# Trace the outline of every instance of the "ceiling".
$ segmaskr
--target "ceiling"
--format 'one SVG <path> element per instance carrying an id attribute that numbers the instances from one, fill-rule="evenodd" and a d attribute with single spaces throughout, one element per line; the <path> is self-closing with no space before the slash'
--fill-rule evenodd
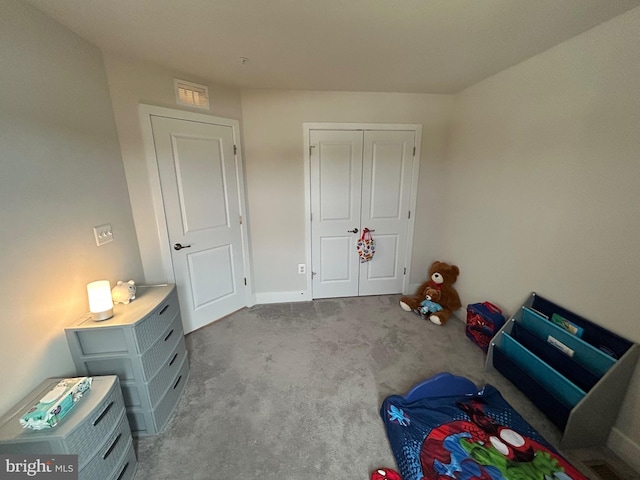
<path id="1" fill-rule="evenodd" d="M 159 64 L 200 79 L 241 88 L 434 93 L 453 93 L 564 41 L 640 4 L 640 0 L 25 0 L 102 49 Z"/>

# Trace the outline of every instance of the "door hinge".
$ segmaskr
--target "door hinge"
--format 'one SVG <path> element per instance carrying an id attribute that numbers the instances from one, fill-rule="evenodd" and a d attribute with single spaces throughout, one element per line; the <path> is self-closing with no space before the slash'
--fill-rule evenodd
<path id="1" fill-rule="evenodd" d="M 310 213 L 310 221 L 314 220 L 313 219 L 313 215 L 314 214 Z"/>
<path id="2" fill-rule="evenodd" d="M 239 216 L 239 224 L 241 225 L 243 224 L 243 220 L 242 216 Z"/>
<path id="3" fill-rule="evenodd" d="M 312 149 L 317 147 L 314 145 L 309 145 L 309 156 L 313 155 L 312 154 Z"/>
<path id="4" fill-rule="evenodd" d="M 408 211 L 408 219 L 412 218 L 411 217 L 411 211 Z"/>
<path id="5" fill-rule="evenodd" d="M 245 276 L 244 280 L 244 284 L 246 287 L 247 283 L 247 280 Z"/>
<path id="6" fill-rule="evenodd" d="M 417 155 L 416 154 L 416 148 L 414 145 L 413 150 L 413 156 Z"/>
<path id="7" fill-rule="evenodd" d="M 237 155 L 237 146 L 235 145 L 234 144 L 233 149 L 234 155 Z"/>
<path id="8" fill-rule="evenodd" d="M 406 275 L 406 270 L 407 270 L 405 266 L 404 268 L 403 275 Z"/>

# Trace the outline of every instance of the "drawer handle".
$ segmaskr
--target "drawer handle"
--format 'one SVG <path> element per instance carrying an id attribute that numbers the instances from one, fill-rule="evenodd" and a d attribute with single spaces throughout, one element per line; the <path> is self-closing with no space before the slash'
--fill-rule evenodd
<path id="1" fill-rule="evenodd" d="M 112 400 L 108 405 L 93 423 L 93 426 L 97 426 L 103 419 L 110 410 L 112 407 L 114 402 Z"/>
<path id="2" fill-rule="evenodd" d="M 180 375 L 174 385 L 173 388 L 174 390 L 177 387 L 181 380 L 182 376 L 183 375 Z"/>
<path id="3" fill-rule="evenodd" d="M 173 328 L 167 335 L 164 339 L 165 342 L 170 338 L 174 331 Z"/>
<path id="4" fill-rule="evenodd" d="M 178 353 L 175 353 L 173 357 L 169 363 L 169 366 L 172 366 L 178 356 Z"/>
<path id="5" fill-rule="evenodd" d="M 121 480 L 123 477 L 128 468 L 129 464 L 129 462 L 127 462 L 124 466 L 120 474 L 117 478 L 116 480 Z"/>
<path id="6" fill-rule="evenodd" d="M 160 310 L 159 315 L 161 315 L 168 309 L 170 305 L 168 304 L 166 305 Z"/>
<path id="7" fill-rule="evenodd" d="M 120 433 L 119 433 L 103 457 L 103 460 L 106 460 L 107 458 L 112 452 L 116 446 L 120 439 L 122 434 Z"/>

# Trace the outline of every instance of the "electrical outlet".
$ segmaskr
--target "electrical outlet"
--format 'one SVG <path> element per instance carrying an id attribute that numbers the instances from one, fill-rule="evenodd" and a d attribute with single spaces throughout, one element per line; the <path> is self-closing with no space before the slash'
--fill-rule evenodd
<path id="1" fill-rule="evenodd" d="M 97 246 L 101 246 L 105 244 L 113 241 L 113 235 L 112 228 L 111 224 L 104 224 L 99 226 L 93 227 L 94 235 L 96 242 Z"/>
<path id="2" fill-rule="evenodd" d="M 306 265 L 304 264 L 298 264 L 298 274 L 305 274 L 306 272 Z"/>

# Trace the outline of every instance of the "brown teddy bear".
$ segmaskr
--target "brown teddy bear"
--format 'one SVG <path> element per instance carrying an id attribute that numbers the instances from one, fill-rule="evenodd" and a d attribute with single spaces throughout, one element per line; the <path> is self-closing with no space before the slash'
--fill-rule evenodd
<path id="1" fill-rule="evenodd" d="M 429 270 L 429 280 L 422 284 L 418 289 L 415 296 L 409 297 L 402 297 L 400 301 L 401 308 L 406 311 L 413 311 L 418 312 L 422 301 L 425 300 L 428 293 L 428 289 L 435 289 L 439 291 L 441 297 L 436 301 L 443 309 L 437 312 L 431 312 L 427 319 L 437 325 L 444 325 L 455 310 L 459 309 L 462 305 L 458 294 L 452 286 L 455 282 L 459 274 L 459 267 L 438 261 L 436 261 L 431 266 Z"/>
<path id="2" fill-rule="evenodd" d="M 427 287 L 424 293 L 425 293 L 425 297 L 426 299 L 434 302 L 438 302 L 440 300 L 441 296 L 441 292 L 440 290 L 436 288 L 432 288 L 431 286 L 427 286 Z"/>
<path id="3" fill-rule="evenodd" d="M 420 304 L 418 311 L 420 315 L 423 319 L 427 319 L 431 314 L 442 310 L 442 306 L 437 303 L 441 296 L 440 290 L 431 287 L 427 287 L 425 291 L 425 298 Z"/>

